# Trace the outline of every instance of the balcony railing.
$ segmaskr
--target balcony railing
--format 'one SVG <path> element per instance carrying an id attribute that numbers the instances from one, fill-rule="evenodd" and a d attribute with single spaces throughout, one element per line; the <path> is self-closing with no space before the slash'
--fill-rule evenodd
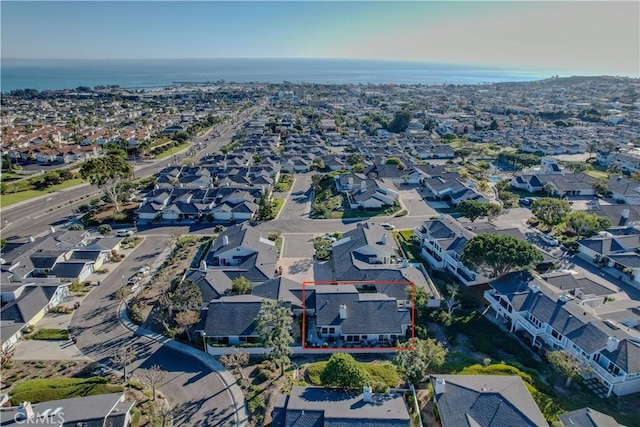
<path id="1" fill-rule="evenodd" d="M 593 368 L 595 373 L 599 375 L 603 379 L 612 384 L 616 384 L 624 382 L 624 375 L 615 376 L 606 369 L 594 361 L 590 361 L 589 365 Z"/>

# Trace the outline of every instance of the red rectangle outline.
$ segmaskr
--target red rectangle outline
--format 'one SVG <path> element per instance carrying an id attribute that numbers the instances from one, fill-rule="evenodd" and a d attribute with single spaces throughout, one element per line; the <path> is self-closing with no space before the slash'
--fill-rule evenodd
<path id="1" fill-rule="evenodd" d="M 414 350 L 415 346 L 415 283 L 410 281 L 397 281 L 391 282 L 369 281 L 303 281 L 302 286 L 302 349 L 310 351 L 333 351 L 338 352 L 348 350 L 347 348 L 314 348 L 306 347 L 306 285 L 337 285 L 350 284 L 355 285 L 359 284 L 402 285 L 411 285 L 411 347 L 392 347 L 366 348 L 359 349 L 374 352 L 405 351 Z"/>

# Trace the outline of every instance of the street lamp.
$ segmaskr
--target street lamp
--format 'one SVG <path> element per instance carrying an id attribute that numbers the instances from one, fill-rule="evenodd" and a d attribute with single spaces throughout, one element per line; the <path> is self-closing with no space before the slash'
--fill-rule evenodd
<path id="1" fill-rule="evenodd" d="M 203 339 L 203 348 L 205 353 L 207 353 L 206 335 L 206 332 L 204 330 L 200 331 L 200 332 Z"/>

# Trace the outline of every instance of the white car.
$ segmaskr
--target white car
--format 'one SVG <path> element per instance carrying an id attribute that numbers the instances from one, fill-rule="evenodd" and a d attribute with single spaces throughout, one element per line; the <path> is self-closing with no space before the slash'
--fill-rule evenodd
<path id="1" fill-rule="evenodd" d="M 382 223 L 381 226 L 386 229 L 389 230 L 394 230 L 395 228 L 395 226 L 391 224 L 387 223 Z"/>
<path id="2" fill-rule="evenodd" d="M 132 234 L 134 234 L 132 230 L 119 230 L 116 232 L 116 236 L 121 237 L 129 237 L 134 235 Z"/>

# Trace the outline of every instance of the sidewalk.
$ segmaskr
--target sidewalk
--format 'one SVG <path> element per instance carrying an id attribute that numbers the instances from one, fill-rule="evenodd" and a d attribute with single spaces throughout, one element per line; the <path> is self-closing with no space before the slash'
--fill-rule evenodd
<path id="1" fill-rule="evenodd" d="M 135 324 L 129 319 L 126 310 L 126 306 L 123 302 L 119 308 L 119 320 L 125 327 L 136 334 L 156 341 L 185 355 L 195 358 L 220 376 L 227 389 L 228 389 L 234 403 L 236 418 L 236 426 L 241 427 L 248 426 L 249 415 L 241 388 L 238 386 L 233 375 L 222 366 L 214 357 L 186 344 L 184 344 L 142 327 Z"/>

